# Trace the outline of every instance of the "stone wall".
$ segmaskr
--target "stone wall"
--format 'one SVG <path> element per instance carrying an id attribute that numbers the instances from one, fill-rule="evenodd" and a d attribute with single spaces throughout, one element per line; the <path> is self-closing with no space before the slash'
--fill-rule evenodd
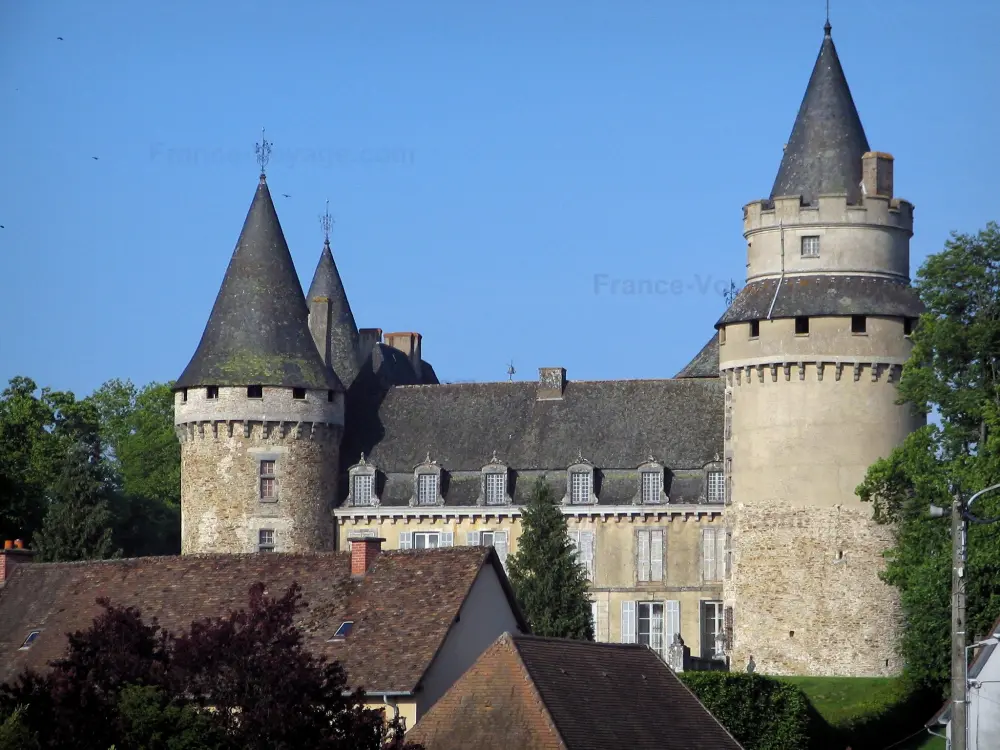
<path id="1" fill-rule="evenodd" d="M 257 552 L 260 529 L 274 530 L 275 552 L 299 552 L 335 549 L 335 530 L 332 512 L 337 495 L 338 459 L 342 428 L 335 425 L 304 425 L 305 429 L 285 429 L 275 423 L 251 423 L 247 434 L 242 423 L 182 426 L 178 429 L 182 452 L 181 488 L 182 502 L 182 554 Z M 273 501 L 260 500 L 259 462 L 263 459 L 275 460 L 277 499 Z"/>

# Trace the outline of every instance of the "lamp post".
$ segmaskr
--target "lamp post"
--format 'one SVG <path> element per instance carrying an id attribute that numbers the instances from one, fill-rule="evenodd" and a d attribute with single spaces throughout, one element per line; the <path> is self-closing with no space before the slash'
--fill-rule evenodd
<path id="1" fill-rule="evenodd" d="M 954 494 L 951 512 L 953 552 L 952 587 L 952 626 L 951 691 L 952 697 L 951 750 L 967 750 L 967 729 L 968 687 L 967 674 L 965 566 L 967 559 L 967 524 L 969 520 L 979 523 L 991 523 L 999 519 L 979 519 L 970 515 L 969 510 L 976 499 L 989 492 L 1000 488 L 1000 484 L 996 484 L 974 493 L 964 504 L 959 493 Z M 930 505 L 930 517 L 943 517 L 946 510 L 938 506 Z"/>

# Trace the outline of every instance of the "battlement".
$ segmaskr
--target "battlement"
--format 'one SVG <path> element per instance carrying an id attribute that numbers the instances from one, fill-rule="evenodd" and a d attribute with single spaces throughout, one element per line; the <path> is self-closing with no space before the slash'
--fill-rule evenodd
<path id="1" fill-rule="evenodd" d="M 913 204 L 905 200 L 879 195 L 869 195 L 862 198 L 859 204 L 849 203 L 847 194 L 819 195 L 817 205 L 803 205 L 800 196 L 781 197 L 754 201 L 744 206 L 744 235 L 749 238 L 754 233 L 779 227 L 808 226 L 853 225 L 887 227 L 904 231 L 911 235 L 913 230 Z"/>
<path id="2" fill-rule="evenodd" d="M 194 387 L 175 391 L 175 425 L 230 425 L 234 423 L 253 424 L 304 425 L 326 425 L 342 427 L 344 423 L 344 394 L 334 391 L 264 386 L 237 387 L 221 386 Z"/>

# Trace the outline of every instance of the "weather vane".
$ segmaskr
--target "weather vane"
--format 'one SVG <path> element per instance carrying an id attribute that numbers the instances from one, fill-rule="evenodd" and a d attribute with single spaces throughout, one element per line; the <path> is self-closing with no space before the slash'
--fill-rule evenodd
<path id="1" fill-rule="evenodd" d="M 508 380 L 511 381 L 513 376 L 516 372 L 512 359 L 507 368 Z"/>
<path id="2" fill-rule="evenodd" d="M 326 210 L 324 214 L 319 217 L 321 225 L 324 231 L 324 239 L 326 244 L 329 244 L 330 231 L 334 221 L 329 211 L 329 201 L 327 198 L 326 205 Z"/>
<path id="3" fill-rule="evenodd" d="M 264 138 L 265 131 L 262 127 L 262 137 L 261 142 L 255 145 L 256 158 L 261 170 L 262 178 L 265 174 L 271 151 L 271 143 Z"/>
<path id="4" fill-rule="evenodd" d="M 734 282 L 731 280 L 729 288 L 723 293 L 727 306 L 727 307 L 732 305 L 737 295 L 738 290 Z"/>

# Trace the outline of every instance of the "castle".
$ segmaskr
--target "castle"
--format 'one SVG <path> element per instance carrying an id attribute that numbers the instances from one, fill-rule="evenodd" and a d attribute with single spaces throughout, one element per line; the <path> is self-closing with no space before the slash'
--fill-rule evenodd
<path id="1" fill-rule="evenodd" d="M 561 367 L 541 368 L 537 382 L 442 384 L 422 355 L 420 334 L 358 329 L 327 238 L 308 293 L 302 291 L 263 173 L 199 347 L 175 386 L 175 422 L 182 449 L 182 553 L 341 550 L 360 537 L 379 536 L 396 549 L 492 544 L 502 559 L 518 544 L 520 508 L 537 477 L 553 488 L 591 582 L 592 609 L 597 640 L 645 643 L 664 655 L 677 634 L 702 658 L 726 660 L 740 669 L 752 653 L 760 671 L 777 674 L 888 676 L 901 668 L 895 646 L 900 613 L 895 592 L 878 578 L 890 537 L 853 493 L 868 467 L 922 422 L 897 402 L 896 383 L 911 347 L 909 332 L 923 309 L 908 282 L 913 206 L 893 195 L 893 157 L 870 149 L 827 25 L 820 51 L 769 197 L 744 206 L 748 279 L 703 349 L 675 377 L 656 380 L 573 381 Z"/>

